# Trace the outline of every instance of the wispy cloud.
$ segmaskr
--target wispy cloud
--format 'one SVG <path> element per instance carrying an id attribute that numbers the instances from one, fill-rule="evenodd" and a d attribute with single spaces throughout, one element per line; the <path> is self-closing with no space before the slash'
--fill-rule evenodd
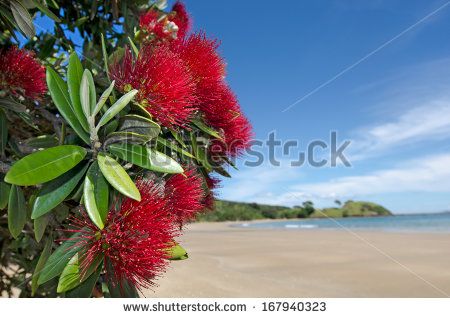
<path id="1" fill-rule="evenodd" d="M 355 199 L 382 194 L 398 194 L 415 192 L 428 193 L 450 193 L 450 152 L 437 155 L 425 156 L 418 159 L 399 162 L 395 168 L 377 170 L 369 173 L 337 178 L 322 182 L 301 182 L 302 176 L 298 169 L 293 169 L 286 166 L 269 169 L 265 167 L 249 168 L 241 173 L 227 185 L 222 194 L 222 198 L 240 201 L 282 205 L 296 205 L 305 200 L 312 200 L 319 205 L 329 204 L 335 199 Z"/>
<path id="2" fill-rule="evenodd" d="M 283 162 L 277 167 L 272 166 L 267 163 L 257 167 L 251 168 L 245 168 L 237 173 L 233 174 L 233 178 L 226 181 L 223 188 L 219 190 L 220 197 L 225 199 L 250 202 L 270 203 L 275 204 L 280 203 L 283 201 L 278 202 L 274 199 L 287 183 L 295 182 L 302 179 L 303 171 L 299 169 L 293 169 L 287 162 Z"/>
<path id="3" fill-rule="evenodd" d="M 366 113 L 370 112 L 374 119 L 371 123 L 354 127 L 345 135 L 340 135 L 340 139 L 351 139 L 352 143 L 345 153 L 346 157 L 351 161 L 353 168 L 338 167 L 331 173 L 323 169 L 293 168 L 286 162 L 276 169 L 268 165 L 255 168 L 247 168 L 236 174 L 236 178 L 228 181 L 223 191 L 223 198 L 242 201 L 282 205 L 296 205 L 306 200 L 313 200 L 317 206 L 329 206 L 336 199 L 363 199 L 380 198 L 387 203 L 397 200 L 397 207 L 402 211 L 412 212 L 435 211 L 447 209 L 450 201 L 446 201 L 446 195 L 450 193 L 450 152 L 442 153 L 450 140 L 450 94 L 447 89 L 450 85 L 450 59 L 440 59 L 409 67 L 407 70 L 397 70 L 392 77 L 388 76 L 377 82 L 367 84 L 354 91 L 355 95 L 374 95 L 378 97 L 368 105 L 361 105 Z M 404 160 L 407 151 L 413 150 L 417 157 Z M 432 196 L 442 198 L 440 202 L 425 199 L 426 203 L 419 201 Z M 411 197 L 411 193 L 419 194 L 419 198 Z"/>
<path id="4" fill-rule="evenodd" d="M 295 196 L 302 196 L 306 193 L 313 197 L 323 199 L 327 198 L 331 199 L 338 198 L 358 197 L 385 193 L 426 192 L 439 192 L 450 193 L 450 152 L 445 154 L 423 157 L 419 159 L 403 162 L 400 163 L 398 167 L 389 169 L 378 170 L 367 174 L 338 178 L 325 182 L 300 184 L 290 187 L 292 191 L 283 195 L 282 201 L 291 202 Z"/>
<path id="5" fill-rule="evenodd" d="M 377 155 L 381 155 L 388 151 L 399 150 L 403 147 L 413 144 L 433 140 L 450 138 L 450 100 L 442 99 L 428 102 L 424 105 L 414 108 L 401 115 L 395 120 L 358 129 L 357 137 L 353 140 L 351 158 L 354 161 Z"/>

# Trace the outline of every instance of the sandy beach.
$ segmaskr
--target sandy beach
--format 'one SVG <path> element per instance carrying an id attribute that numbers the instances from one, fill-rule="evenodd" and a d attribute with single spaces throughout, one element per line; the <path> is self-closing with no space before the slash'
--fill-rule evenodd
<path id="1" fill-rule="evenodd" d="M 145 297 L 448 297 L 450 293 L 450 234 L 403 233 L 333 230 L 276 230 L 254 229 L 230 227 L 230 223 L 198 223 L 189 225 L 183 237 L 179 240 L 189 253 L 189 260 L 173 262 L 164 277 L 158 281 L 159 287 L 145 293 Z"/>

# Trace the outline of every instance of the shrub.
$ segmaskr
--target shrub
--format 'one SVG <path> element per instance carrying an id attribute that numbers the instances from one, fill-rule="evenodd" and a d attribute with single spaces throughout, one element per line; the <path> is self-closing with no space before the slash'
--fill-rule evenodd
<path id="1" fill-rule="evenodd" d="M 162 274 L 169 261 L 187 258 L 186 251 L 176 243 L 183 224 L 212 207 L 217 180 L 213 175 L 229 176 L 226 167 L 249 146 L 252 133 L 250 123 L 244 115 L 235 96 L 224 80 L 225 62 L 217 52 L 218 42 L 202 33 L 190 33 L 191 19 L 183 4 L 178 3 L 166 11 L 159 1 L 118 1 L 57 1 L 25 1 L 4 1 L 0 15 L 1 32 L 0 47 L 0 288 L 2 293 L 11 297 L 14 288 L 19 289 L 19 296 L 48 296 L 89 297 L 93 294 L 115 297 L 137 297 L 139 290 L 152 286 L 154 278 Z M 42 14 L 55 21 L 53 30 L 44 30 L 36 34 L 32 16 Z M 19 41 L 14 33 L 18 30 L 29 40 Z M 65 30 L 78 32 L 81 36 L 65 37 Z M 249 220 L 256 216 L 252 211 L 240 217 Z M 217 218 L 227 218 L 219 213 Z M 18 48 L 18 41 L 25 48 Z"/>

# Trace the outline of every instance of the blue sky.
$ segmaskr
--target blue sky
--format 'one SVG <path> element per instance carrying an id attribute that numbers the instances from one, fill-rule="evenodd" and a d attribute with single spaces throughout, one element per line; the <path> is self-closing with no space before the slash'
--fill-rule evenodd
<path id="1" fill-rule="evenodd" d="M 300 140 L 299 151 L 305 151 L 308 143 L 315 140 L 328 140 L 330 131 L 337 131 L 339 140 L 352 140 L 345 152 L 353 167 L 290 167 L 289 156 L 279 157 L 282 163 L 280 167 L 273 167 L 267 162 L 258 167 L 245 167 L 240 160 L 240 171 L 231 171 L 234 179 L 224 180 L 220 195 L 223 199 L 291 205 L 298 204 L 307 199 L 315 202 L 317 206 L 331 206 L 335 199 L 374 200 L 399 213 L 436 212 L 450 209 L 450 5 L 446 6 L 447 1 L 348 0 L 310 1 L 283 1 L 278 8 L 277 3 L 260 1 L 189 1 L 185 2 L 194 19 L 195 29 L 204 29 L 209 36 L 218 38 L 222 41 L 221 51 L 228 63 L 228 81 L 236 92 L 246 114 L 252 121 L 257 139 L 265 140 L 272 130 L 282 140 Z M 281 112 L 287 107 L 372 52 L 369 57 L 287 111 Z M 423 18 L 441 7 L 427 19 Z"/>
<path id="2" fill-rule="evenodd" d="M 219 192 L 221 199 L 287 205 L 295 205 L 310 199 L 319 207 L 334 205 L 334 200 L 371 200 L 382 204 L 397 213 L 439 212 L 450 208 L 450 1 L 438 0 L 425 1 L 387 0 L 344 0 L 284 1 L 278 8 L 276 2 L 250 0 L 204 1 L 185 0 L 187 7 L 193 17 L 195 30 L 205 30 L 208 35 L 221 40 L 220 50 L 228 63 L 227 80 L 237 94 L 243 109 L 253 124 L 256 139 L 265 141 L 271 131 L 282 141 L 297 140 L 301 145 L 288 156 L 276 153 L 281 165 L 275 168 L 266 160 L 258 167 L 244 166 L 245 157 L 238 161 L 239 171 L 231 170 L 233 178 L 224 180 Z M 315 168 L 309 165 L 291 168 L 290 161 L 311 142 L 317 140 L 329 141 L 331 131 L 337 131 L 339 142 L 352 141 L 345 154 L 353 166 L 344 166 Z M 316 158 L 328 158 L 328 153 L 317 151 Z M 37 22 L 43 27 L 48 23 L 48 19 L 38 18 Z M 260 151 L 267 153 L 267 147 L 256 147 Z"/>

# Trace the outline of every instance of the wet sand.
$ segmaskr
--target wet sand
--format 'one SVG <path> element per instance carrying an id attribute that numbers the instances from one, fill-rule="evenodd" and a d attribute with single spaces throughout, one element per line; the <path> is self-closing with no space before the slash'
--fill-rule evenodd
<path id="1" fill-rule="evenodd" d="M 450 293 L 450 234 L 406 233 L 375 232 L 363 231 L 351 232 L 343 230 L 276 230 L 237 228 L 229 227 L 230 223 L 198 223 L 189 225 L 180 242 L 189 252 L 189 260 L 173 262 L 164 277 L 158 280 L 159 287 L 145 293 L 146 297 L 448 297 Z"/>

